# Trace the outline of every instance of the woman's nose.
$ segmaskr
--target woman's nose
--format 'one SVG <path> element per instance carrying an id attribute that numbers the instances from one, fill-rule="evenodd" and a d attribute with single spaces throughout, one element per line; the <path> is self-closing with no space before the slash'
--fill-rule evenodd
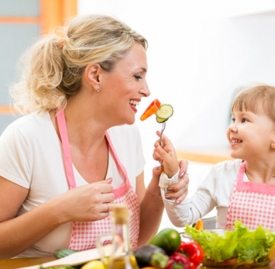
<path id="1" fill-rule="evenodd" d="M 151 93 L 147 84 L 147 83 L 146 81 L 140 91 L 141 93 L 147 97 L 150 96 Z"/>

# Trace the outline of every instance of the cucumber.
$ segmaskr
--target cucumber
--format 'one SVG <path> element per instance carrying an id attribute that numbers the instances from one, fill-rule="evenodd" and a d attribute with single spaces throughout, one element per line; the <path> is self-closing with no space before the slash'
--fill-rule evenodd
<path id="1" fill-rule="evenodd" d="M 172 116 L 174 111 L 172 106 L 169 104 L 162 104 L 159 108 L 156 113 L 157 121 L 159 122 L 163 122 L 167 120 Z"/>
<path id="2" fill-rule="evenodd" d="M 150 240 L 148 244 L 151 244 L 159 247 L 163 249 L 166 253 L 169 256 L 177 251 L 181 243 L 181 237 L 178 231 L 172 228 L 167 228 L 162 230 L 158 233 Z"/>
<path id="3" fill-rule="evenodd" d="M 71 249 L 58 249 L 53 252 L 55 253 L 53 253 L 55 258 L 59 259 L 67 256 L 78 251 Z"/>
<path id="4" fill-rule="evenodd" d="M 162 118 L 156 117 L 156 119 L 158 123 L 162 123 L 166 121 L 168 119 L 164 119 Z"/>

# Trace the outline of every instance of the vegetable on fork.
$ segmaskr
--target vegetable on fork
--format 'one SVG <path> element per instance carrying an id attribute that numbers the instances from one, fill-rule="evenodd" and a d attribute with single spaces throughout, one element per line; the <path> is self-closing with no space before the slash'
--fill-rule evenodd
<path id="1" fill-rule="evenodd" d="M 142 115 L 140 119 L 141 120 L 143 121 L 144 120 L 150 117 L 151 115 L 156 114 L 157 110 L 159 109 L 161 104 L 158 99 L 155 99 L 148 107 Z"/>
<path id="2" fill-rule="evenodd" d="M 160 137 L 160 144 L 162 147 L 162 137 L 163 131 L 164 131 L 166 126 L 166 122 L 173 114 L 173 107 L 169 104 L 163 104 L 162 106 L 158 99 L 155 99 L 148 107 L 142 115 L 140 119 L 141 120 L 143 121 L 144 120 L 151 116 L 151 115 L 156 114 L 156 120 L 158 123 L 162 123 L 162 127 Z"/>
<path id="3" fill-rule="evenodd" d="M 140 120 L 144 121 L 144 120 L 148 118 L 152 115 L 154 114 L 156 115 L 156 119 L 158 123 L 162 123 L 168 120 L 173 114 L 173 107 L 169 104 L 161 104 L 158 99 L 155 99 L 148 107 L 144 112 L 140 118 Z"/>

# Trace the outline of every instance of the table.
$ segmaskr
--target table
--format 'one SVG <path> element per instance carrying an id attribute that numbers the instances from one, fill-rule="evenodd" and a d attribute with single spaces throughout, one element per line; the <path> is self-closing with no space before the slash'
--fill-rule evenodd
<path id="1" fill-rule="evenodd" d="M 40 264 L 54 260 L 56 259 L 53 257 L 38 257 L 36 258 L 27 258 L 7 259 L 0 259 L 0 269 L 14 269 L 22 267 L 26 267 L 28 266 Z M 213 269 L 208 267 L 201 266 L 197 269 Z M 260 269 L 270 269 L 270 267 L 269 266 L 266 266 L 262 267 L 257 267 Z M 230 269 L 230 267 L 224 267 L 221 269 Z M 212 268 L 215 269 L 220 269 L 216 267 L 217 268 Z M 255 269 L 256 269 L 256 267 L 252 268 Z M 245 268 L 248 269 L 248 267 Z"/>
<path id="2" fill-rule="evenodd" d="M 0 259 L 0 269 L 15 269 L 17 268 L 30 266 L 40 264 L 54 260 L 56 259 L 52 256 L 50 257 L 46 257 L 28 258 L 24 258 L 6 259 Z"/>

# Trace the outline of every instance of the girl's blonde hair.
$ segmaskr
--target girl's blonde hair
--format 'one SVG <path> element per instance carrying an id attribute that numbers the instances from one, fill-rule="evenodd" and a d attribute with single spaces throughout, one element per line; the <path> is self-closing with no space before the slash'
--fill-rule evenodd
<path id="1" fill-rule="evenodd" d="M 76 95 L 81 86 L 81 76 L 86 66 L 91 63 L 98 63 L 105 71 L 111 71 L 117 60 L 123 58 L 127 51 L 132 47 L 135 42 L 139 43 L 147 50 L 147 42 L 145 38 L 134 31 L 125 24 L 109 16 L 97 15 L 86 15 L 76 17 L 70 21 L 67 27 L 57 29 L 51 34 L 40 39 L 23 55 L 22 62 L 24 65 L 21 81 L 11 87 L 10 92 L 13 99 L 15 108 L 22 113 L 49 111 L 61 106 L 66 106 L 66 100 L 72 96 Z"/>
<path id="2" fill-rule="evenodd" d="M 243 110 L 254 112 L 252 113 L 257 113 L 257 112 L 259 108 L 263 108 L 264 111 L 268 117 L 270 117 L 275 123 L 275 87 L 274 87 L 267 85 L 257 85 L 259 86 L 252 87 L 242 91 L 236 96 L 232 106 L 231 112 L 236 111 L 245 111 Z"/>

